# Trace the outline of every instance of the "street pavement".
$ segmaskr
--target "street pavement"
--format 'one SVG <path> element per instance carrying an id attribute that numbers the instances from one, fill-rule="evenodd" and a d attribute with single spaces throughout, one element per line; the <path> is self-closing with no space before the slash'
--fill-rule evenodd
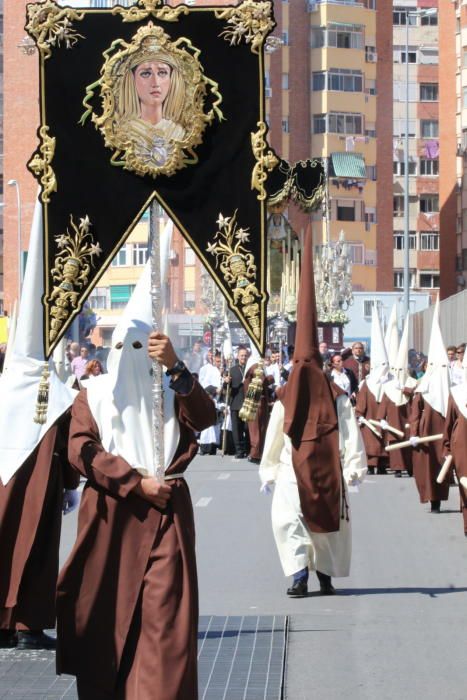
<path id="1" fill-rule="evenodd" d="M 463 532 L 457 487 L 451 487 L 450 498 L 439 515 L 429 514 L 429 506 L 419 504 L 413 479 L 395 479 L 391 476 L 369 476 L 357 492 L 351 493 L 353 536 L 352 573 L 348 579 L 336 579 L 337 597 L 319 597 L 317 578 L 311 575 L 308 598 L 291 600 L 284 594 L 289 582 L 282 574 L 270 526 L 270 497 L 259 494 L 258 468 L 245 460 L 235 461 L 228 457 L 197 457 L 190 468 L 188 477 L 195 511 L 200 592 L 200 611 L 206 630 L 212 621 L 218 631 L 230 624 L 232 632 L 204 634 L 222 655 L 222 644 L 235 636 L 232 649 L 239 650 L 239 661 L 246 660 L 249 674 L 254 670 L 252 651 L 243 646 L 248 637 L 238 634 L 239 623 L 257 639 L 259 627 L 268 633 L 275 626 L 276 647 L 280 642 L 285 617 L 289 618 L 284 697 L 290 700 L 399 700 L 466 700 L 465 665 L 467 599 L 467 540 Z M 205 700 L 231 700 L 238 697 L 268 698 L 281 696 L 263 692 L 257 684 L 263 682 L 259 666 L 255 694 L 206 689 Z M 64 519 L 61 553 L 62 563 L 71 549 L 76 527 L 76 512 Z M 239 664 L 228 663 L 230 687 L 235 687 L 235 670 Z M 278 668 L 268 668 L 269 683 L 278 682 Z M 279 646 L 276 655 L 266 657 L 279 664 Z M 46 693 L 42 698 L 66 697 Z"/>

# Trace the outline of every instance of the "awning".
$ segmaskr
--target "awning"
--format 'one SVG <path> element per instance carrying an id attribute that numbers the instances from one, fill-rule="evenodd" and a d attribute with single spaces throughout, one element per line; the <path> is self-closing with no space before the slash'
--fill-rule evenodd
<path id="1" fill-rule="evenodd" d="M 129 300 L 134 289 L 135 285 L 110 285 L 110 298 L 112 304 L 117 303 L 127 303 Z"/>
<path id="2" fill-rule="evenodd" d="M 344 152 L 339 152 L 337 153 L 332 153 L 331 156 L 332 167 L 334 172 L 334 176 L 337 177 L 353 178 L 366 179 L 366 170 L 364 158 L 361 154 Z"/>

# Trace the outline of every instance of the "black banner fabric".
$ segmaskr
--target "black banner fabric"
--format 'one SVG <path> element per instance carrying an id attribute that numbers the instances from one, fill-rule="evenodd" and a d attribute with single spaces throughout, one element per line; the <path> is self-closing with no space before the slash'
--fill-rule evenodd
<path id="1" fill-rule="evenodd" d="M 259 351 L 264 351 L 266 316 L 266 217 L 264 184 L 267 173 L 265 154 L 272 168 L 276 158 L 265 141 L 263 66 L 262 44 L 256 54 L 244 39 L 232 44 L 226 35 L 230 23 L 219 15 L 227 8 L 187 8 L 173 21 L 163 21 L 154 11 L 139 21 L 124 21 L 125 16 L 108 10 L 70 10 L 63 30 L 63 9 L 50 0 L 29 6 L 28 32 L 36 39 L 40 52 L 41 126 L 39 130 L 40 145 L 29 166 L 42 184 L 45 246 L 45 351 L 48 356 L 78 313 L 85 300 L 153 198 L 157 199 L 193 248 L 216 281 Z M 190 69 L 202 68 L 199 89 L 192 97 L 201 124 L 199 138 L 192 138 L 192 147 L 177 147 L 177 137 L 182 145 L 196 119 L 187 124 L 186 115 L 165 119 L 176 141 L 156 139 L 153 153 L 140 156 L 160 165 L 160 172 L 142 174 L 126 166 L 123 152 L 104 142 L 113 138 L 112 125 L 103 133 L 102 116 L 116 108 L 125 87 L 124 69 L 132 81 L 139 55 L 143 66 L 169 62 L 171 51 L 176 65 L 186 57 Z M 120 87 L 106 92 L 102 83 L 105 67 L 120 51 L 123 59 L 114 63 L 114 75 Z M 172 175 L 164 172 L 168 154 L 184 156 Z M 47 26 L 63 31 L 54 42 Z M 168 64 L 173 84 L 176 69 Z M 185 83 L 185 100 L 191 88 Z M 34 10 L 43 6 L 43 17 Z M 269 30 L 260 38 L 263 43 Z M 252 144 L 252 133 L 258 136 Z"/>

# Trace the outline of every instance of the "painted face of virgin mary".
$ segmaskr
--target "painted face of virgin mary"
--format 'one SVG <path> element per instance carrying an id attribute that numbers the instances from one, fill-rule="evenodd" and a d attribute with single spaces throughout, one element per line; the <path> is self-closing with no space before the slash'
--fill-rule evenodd
<path id="1" fill-rule="evenodd" d="M 157 114 L 162 118 L 162 107 L 170 89 L 172 68 L 166 63 L 158 61 L 145 61 L 137 66 L 134 70 L 135 87 L 141 106 L 141 117 L 149 121 L 153 121 L 152 117 Z"/>

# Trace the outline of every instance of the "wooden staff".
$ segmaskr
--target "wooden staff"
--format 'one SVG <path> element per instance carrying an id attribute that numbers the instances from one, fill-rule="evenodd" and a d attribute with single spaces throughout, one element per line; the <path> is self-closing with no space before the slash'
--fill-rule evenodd
<path id="1" fill-rule="evenodd" d="M 382 428 L 394 434 L 400 438 L 404 438 L 404 433 L 396 428 L 393 427 L 388 424 L 386 428 Z M 380 421 L 374 419 L 370 419 L 370 423 L 371 423 L 376 426 L 381 427 L 382 427 Z"/>
<path id="2" fill-rule="evenodd" d="M 409 439 L 398 443 L 394 443 L 385 447 L 385 451 L 392 451 L 397 449 L 401 449 L 407 447 L 413 447 Z M 443 434 L 437 434 L 433 435 L 424 437 L 420 437 L 418 444 L 423 444 L 439 440 L 443 438 Z"/>
<path id="3" fill-rule="evenodd" d="M 452 455 L 448 455 L 445 459 L 442 466 L 437 478 L 436 477 L 436 482 L 439 484 L 443 483 L 445 479 L 449 472 L 451 466 L 452 460 Z"/>
<path id="4" fill-rule="evenodd" d="M 359 422 L 369 428 L 378 438 L 382 438 L 382 434 L 376 430 L 376 429 L 372 424 L 371 422 L 366 420 L 364 417 L 360 417 Z"/>

